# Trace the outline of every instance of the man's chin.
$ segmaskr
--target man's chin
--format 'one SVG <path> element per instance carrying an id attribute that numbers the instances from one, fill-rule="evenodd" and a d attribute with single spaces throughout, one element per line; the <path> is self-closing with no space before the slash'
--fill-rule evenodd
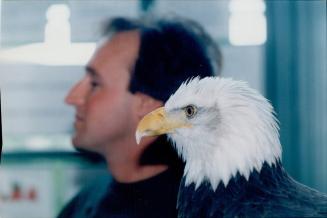
<path id="1" fill-rule="evenodd" d="M 82 150 L 90 150 L 90 151 L 92 150 L 92 146 L 89 146 L 87 145 L 88 143 L 80 137 L 79 138 L 76 134 L 75 136 L 73 136 L 72 140 L 72 144 L 73 146 L 77 151 Z"/>
<path id="2" fill-rule="evenodd" d="M 105 160 L 99 153 L 85 149 L 86 148 L 82 148 L 76 147 L 74 146 L 77 152 L 78 151 L 81 155 L 81 156 L 87 160 L 87 161 L 92 162 L 105 162 Z"/>
<path id="3" fill-rule="evenodd" d="M 74 138 L 73 136 L 72 142 L 73 146 L 77 152 L 78 152 L 89 161 L 94 162 L 100 162 L 104 161 L 104 159 L 102 155 L 93 148 L 96 146 L 88 146 L 80 140 L 75 136 Z"/>

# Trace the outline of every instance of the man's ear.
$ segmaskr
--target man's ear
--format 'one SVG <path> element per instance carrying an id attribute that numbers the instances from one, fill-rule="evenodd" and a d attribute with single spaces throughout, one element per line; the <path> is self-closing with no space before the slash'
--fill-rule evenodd
<path id="1" fill-rule="evenodd" d="M 137 92 L 134 94 L 137 99 L 137 106 L 136 104 L 137 110 L 137 114 L 140 119 L 144 117 L 147 114 L 155 109 L 160 107 L 163 106 L 163 102 L 152 97 L 146 94 L 139 92 Z"/>

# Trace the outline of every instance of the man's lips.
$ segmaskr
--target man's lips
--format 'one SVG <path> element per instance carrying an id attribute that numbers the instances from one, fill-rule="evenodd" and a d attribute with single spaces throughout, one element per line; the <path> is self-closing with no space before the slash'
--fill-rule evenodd
<path id="1" fill-rule="evenodd" d="M 75 129 L 79 129 L 77 128 L 81 127 L 82 123 L 83 123 L 84 119 L 81 115 L 77 114 L 75 116 L 75 122 L 74 123 Z"/>
<path id="2" fill-rule="evenodd" d="M 75 120 L 78 121 L 83 121 L 84 120 L 83 116 L 82 116 L 78 114 L 75 115 Z"/>

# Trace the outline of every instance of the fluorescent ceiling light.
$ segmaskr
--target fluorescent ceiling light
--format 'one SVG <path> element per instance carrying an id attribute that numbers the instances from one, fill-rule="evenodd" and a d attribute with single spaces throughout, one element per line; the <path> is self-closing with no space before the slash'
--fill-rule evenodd
<path id="1" fill-rule="evenodd" d="M 231 0 L 229 7 L 230 11 L 229 26 L 229 40 L 232 45 L 242 46 L 243 45 L 260 45 L 266 43 L 267 33 L 267 26 L 265 13 L 265 3 L 261 0 Z"/>
<path id="2" fill-rule="evenodd" d="M 45 26 L 44 38 L 44 42 L 29 44 L 0 51 L 0 60 L 8 62 L 13 62 L 15 63 L 20 62 L 44 65 L 85 65 L 95 50 L 96 44 L 94 43 L 71 43 L 71 28 L 69 20 L 70 14 L 70 8 L 65 4 L 52 4 L 46 12 L 46 16 L 47 22 Z"/>

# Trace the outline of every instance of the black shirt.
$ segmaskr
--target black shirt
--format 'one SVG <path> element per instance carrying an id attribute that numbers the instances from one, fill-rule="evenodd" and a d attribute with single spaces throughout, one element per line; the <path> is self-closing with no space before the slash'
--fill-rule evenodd
<path id="1" fill-rule="evenodd" d="M 182 174 L 180 170 L 171 168 L 151 178 L 139 182 L 131 183 L 120 183 L 109 178 L 101 179 L 101 181 L 83 190 L 75 197 L 68 204 L 59 215 L 58 218 L 141 218 L 173 218 L 177 217 L 176 203 L 179 185 Z"/>

